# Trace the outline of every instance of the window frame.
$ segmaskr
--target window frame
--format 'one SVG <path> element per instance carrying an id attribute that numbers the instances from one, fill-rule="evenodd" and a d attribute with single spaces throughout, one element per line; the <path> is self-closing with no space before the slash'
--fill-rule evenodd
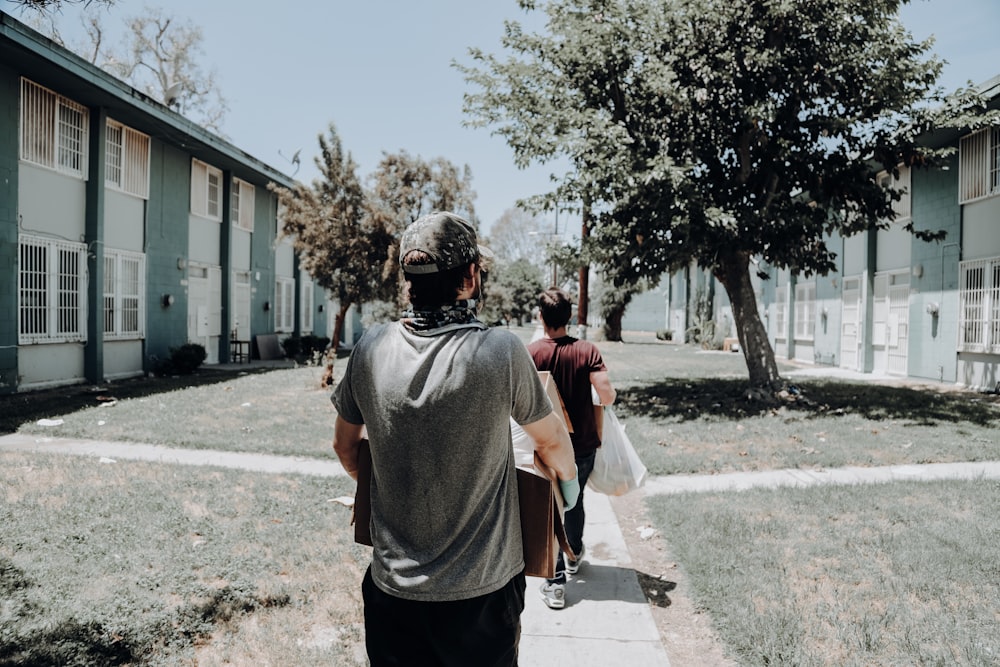
<path id="1" fill-rule="evenodd" d="M 1000 256 L 991 258 L 959 262 L 957 352 L 1000 354 Z"/>
<path id="2" fill-rule="evenodd" d="M 84 181 L 88 180 L 89 112 L 88 108 L 22 76 L 20 89 L 19 124 L 19 159 L 34 164 L 76 177 Z"/>
<path id="3" fill-rule="evenodd" d="M 149 136 L 110 118 L 107 121 L 105 184 L 113 189 L 147 200 L 149 196 L 150 142 Z"/>
<path id="4" fill-rule="evenodd" d="M 196 158 L 192 158 L 191 179 L 191 190 L 190 213 L 194 215 L 217 222 L 222 222 L 221 198 L 222 194 L 222 171 L 215 167 Z"/>
<path id="5" fill-rule="evenodd" d="M 145 279 L 146 259 L 143 253 L 107 248 L 104 255 L 105 264 L 103 297 L 104 336 L 105 340 L 133 340 L 145 338 L 145 324 L 146 306 Z"/>
<path id="6" fill-rule="evenodd" d="M 249 232 L 254 232 L 255 212 L 255 186 L 236 177 L 232 178 L 231 209 L 232 224 L 236 227 Z"/>
<path id="7" fill-rule="evenodd" d="M 276 333 L 294 333 L 295 282 L 294 278 L 278 276 L 275 280 L 275 306 L 274 310 L 275 328 Z"/>
<path id="8" fill-rule="evenodd" d="M 312 335 L 314 327 L 314 316 L 313 314 L 315 302 L 314 295 L 314 284 L 312 280 L 306 279 L 301 282 L 300 295 L 301 300 L 300 319 L 300 331 L 302 335 Z"/>
<path id="9" fill-rule="evenodd" d="M 811 341 L 815 339 L 816 317 L 817 312 L 816 297 L 816 281 L 808 281 L 795 284 L 795 296 L 794 311 L 795 323 L 794 340 Z"/>
<path id="10" fill-rule="evenodd" d="M 959 204 L 965 204 L 1000 194 L 1000 127 L 988 127 L 961 137 L 959 144 Z"/>
<path id="11" fill-rule="evenodd" d="M 24 234 L 19 236 L 17 309 L 18 345 L 49 343 L 87 342 L 87 248 L 85 244 Z M 29 303 L 37 299 L 42 303 Z"/>

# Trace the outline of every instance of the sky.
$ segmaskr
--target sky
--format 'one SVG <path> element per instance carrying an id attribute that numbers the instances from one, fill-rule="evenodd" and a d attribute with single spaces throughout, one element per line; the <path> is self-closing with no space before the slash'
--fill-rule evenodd
<path id="1" fill-rule="evenodd" d="M 277 2 L 247 2 L 243 0 L 117 0 L 110 10 L 88 8 L 107 13 L 105 24 L 109 30 L 119 30 L 125 18 L 144 14 L 146 6 L 162 7 L 167 14 L 199 24 L 203 32 L 203 69 L 215 71 L 217 83 L 229 106 L 222 131 L 234 145 L 288 175 L 308 183 L 318 174 L 313 161 L 319 151 L 317 137 L 333 122 L 345 148 L 357 161 L 362 178 L 374 172 L 383 154 L 404 151 L 428 160 L 441 156 L 472 171 L 476 212 L 485 230 L 520 198 L 547 191 L 550 167 L 541 164 L 521 171 L 513 164 L 513 151 L 488 129 L 463 128 L 462 97 L 472 90 L 451 62 L 470 64 L 469 47 L 499 54 L 504 19 L 515 19 L 541 28 L 540 20 L 519 10 L 515 0 L 288 0 Z M 917 39 L 935 36 L 934 52 L 947 61 L 940 83 L 949 91 L 970 81 L 977 84 L 1000 75 L 1000 0 L 914 0 L 902 10 L 903 23 Z M 77 9 L 66 6 L 57 22 L 69 43 L 82 34 Z M 26 18 L 11 2 L 0 0 L 0 8 L 22 20 Z M 301 164 L 297 170 L 289 158 L 301 150 Z"/>

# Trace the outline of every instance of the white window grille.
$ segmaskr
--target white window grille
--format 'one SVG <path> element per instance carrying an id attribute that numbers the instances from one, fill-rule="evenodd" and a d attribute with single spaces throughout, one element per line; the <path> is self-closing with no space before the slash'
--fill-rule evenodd
<path id="1" fill-rule="evenodd" d="M 21 79 L 21 90 L 20 159 L 87 179 L 88 112 L 87 108 L 26 79 Z"/>
<path id="2" fill-rule="evenodd" d="M 959 179 L 960 186 L 959 195 L 962 204 L 993 195 L 1000 194 L 1000 128 L 987 128 L 963 137 L 960 142 Z"/>
<path id="3" fill-rule="evenodd" d="M 149 185 L 150 140 L 147 135 L 109 119 L 107 123 L 106 184 L 117 189 L 144 199 L 148 199 Z"/>
<path id="4" fill-rule="evenodd" d="M 85 330 L 86 248 L 84 244 L 24 235 L 19 238 L 19 287 L 18 320 L 19 344 L 50 343 L 86 340 Z"/>
<path id="5" fill-rule="evenodd" d="M 1000 354 L 1000 256 L 996 258 L 962 262 L 960 266 L 959 304 L 959 351 Z"/>
<path id="6" fill-rule="evenodd" d="M 294 329 L 294 309 L 295 301 L 294 280 L 290 278 L 277 277 L 276 281 L 275 304 L 275 330 L 278 332 L 292 332 Z"/>
<path id="7" fill-rule="evenodd" d="M 145 258 L 144 254 L 118 250 L 106 249 L 104 259 L 104 289 L 103 293 L 104 311 L 104 335 L 106 339 L 135 339 L 144 337 L 145 311 Z"/>
<path id="8" fill-rule="evenodd" d="M 303 280 L 301 284 L 301 307 L 300 328 L 302 335 L 308 335 L 312 333 L 314 325 L 313 315 L 314 303 L 314 286 L 312 280 Z"/>
<path id="9" fill-rule="evenodd" d="M 217 221 L 221 221 L 221 211 L 220 204 L 222 171 L 198 160 L 192 160 L 191 191 L 191 213 L 197 215 Z"/>
<path id="10" fill-rule="evenodd" d="M 235 226 L 250 232 L 254 230 L 254 207 L 255 190 L 253 185 L 239 179 L 234 178 L 232 186 L 232 221 Z"/>
<path id="11" fill-rule="evenodd" d="M 799 283 L 795 287 L 795 338 L 802 340 L 812 340 L 815 334 L 816 306 L 816 282 Z"/>

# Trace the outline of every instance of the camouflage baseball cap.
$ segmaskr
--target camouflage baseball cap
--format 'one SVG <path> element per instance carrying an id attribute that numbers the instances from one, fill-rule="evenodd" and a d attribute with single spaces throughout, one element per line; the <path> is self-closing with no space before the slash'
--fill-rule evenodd
<path id="1" fill-rule="evenodd" d="M 478 260 L 482 264 L 494 256 L 488 248 L 478 245 L 476 231 L 469 222 L 459 216 L 449 212 L 435 212 L 417 219 L 404 230 L 401 241 L 399 258 L 404 273 L 413 274 L 427 274 L 443 271 L 465 265 Z M 431 263 L 407 264 L 405 259 L 412 251 L 421 251 L 431 258 Z M 488 266 L 483 266 L 484 270 L 488 270 Z"/>

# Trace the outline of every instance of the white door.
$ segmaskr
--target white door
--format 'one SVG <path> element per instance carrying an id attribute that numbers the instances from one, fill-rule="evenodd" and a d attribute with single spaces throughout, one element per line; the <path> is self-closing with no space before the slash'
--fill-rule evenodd
<path id="1" fill-rule="evenodd" d="M 218 354 L 219 337 L 221 333 L 221 271 L 220 267 L 189 265 L 188 286 L 188 342 L 201 344 L 206 349 L 206 364 L 215 364 L 219 363 Z"/>
<path id="2" fill-rule="evenodd" d="M 858 276 L 851 278 L 844 278 L 843 283 L 842 298 L 840 356 L 842 368 L 853 370 L 860 370 L 859 359 L 861 320 L 861 280 Z"/>
<path id="3" fill-rule="evenodd" d="M 873 372 L 877 374 L 887 374 L 905 375 L 907 371 L 909 294 L 909 271 L 876 273 L 874 282 L 872 342 L 873 350 Z"/>
<path id="4" fill-rule="evenodd" d="M 234 272 L 232 301 L 234 312 L 234 320 L 231 326 L 236 332 L 237 339 L 243 341 L 249 341 L 251 334 L 250 322 L 251 300 L 251 286 L 250 273 L 243 271 Z"/>

